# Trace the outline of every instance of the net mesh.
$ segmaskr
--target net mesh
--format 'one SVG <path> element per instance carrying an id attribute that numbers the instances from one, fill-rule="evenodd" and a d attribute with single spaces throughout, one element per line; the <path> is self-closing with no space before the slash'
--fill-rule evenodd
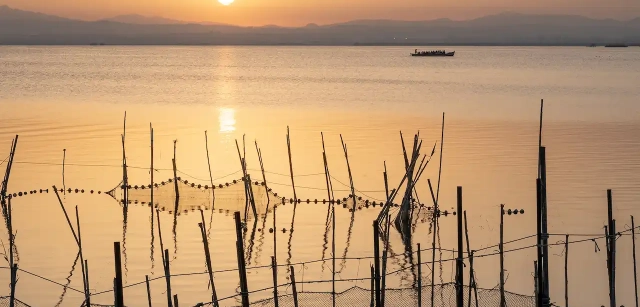
<path id="1" fill-rule="evenodd" d="M 191 182 L 177 177 L 179 198 L 177 204 L 177 213 L 187 212 L 200 209 L 233 212 L 237 211 L 244 212 L 247 208 L 250 212 L 252 207 L 248 207 L 245 184 L 242 178 L 227 183 L 214 185 Z M 255 205 L 258 214 L 264 214 L 268 207 L 290 204 L 297 202 L 292 198 L 278 194 L 262 182 L 255 181 L 249 184 Z M 154 197 L 153 204 L 159 209 L 173 212 L 176 208 L 176 201 L 175 184 L 173 178 L 154 184 L 153 191 Z M 336 199 L 334 203 L 347 210 L 361 210 L 365 208 L 383 206 L 382 202 L 364 198 L 359 196 L 353 197 L 349 195 L 344 197 Z M 151 184 L 144 185 L 128 185 L 128 204 L 149 206 L 151 202 Z M 124 203 L 123 194 L 124 186 L 119 186 L 106 193 Z M 329 199 L 298 199 L 297 203 L 322 204 L 333 204 Z M 415 206 L 425 207 L 416 203 Z M 392 207 L 399 207 L 395 203 Z"/>
<path id="2" fill-rule="evenodd" d="M 418 304 L 418 288 L 385 289 L 385 306 L 394 307 L 431 306 L 431 285 L 421 287 L 421 305 Z M 336 306 L 373 306 L 372 301 L 373 294 L 371 290 L 359 287 L 353 287 L 343 292 L 335 294 Z M 472 292 L 470 305 L 469 304 L 469 287 L 464 285 L 464 306 L 499 306 L 500 302 L 500 291 L 496 289 L 478 289 L 478 301 L 476 301 Z M 333 306 L 333 296 L 331 292 L 302 292 L 297 294 L 298 306 L 313 307 L 324 307 Z M 434 306 L 445 307 L 456 306 L 456 287 L 454 283 L 434 286 Z M 506 306 L 535 307 L 535 297 L 505 292 Z M 287 307 L 295 307 L 293 294 L 278 295 L 278 306 Z M 275 307 L 274 298 L 268 298 L 249 304 L 258 307 Z M 210 302 L 207 306 L 214 306 Z"/>
<path id="3" fill-rule="evenodd" d="M 0 307 L 7 307 L 11 306 L 11 298 L 7 296 L 3 296 L 5 297 L 0 297 Z M 17 307 L 30 307 L 30 306 L 17 299 L 14 299 L 14 306 Z"/>

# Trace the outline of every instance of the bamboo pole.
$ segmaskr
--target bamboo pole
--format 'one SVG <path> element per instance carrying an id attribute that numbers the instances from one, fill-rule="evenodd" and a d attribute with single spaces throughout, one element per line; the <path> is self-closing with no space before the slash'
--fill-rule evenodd
<path id="1" fill-rule="evenodd" d="M 180 198 L 178 182 L 177 175 L 177 171 L 175 155 L 174 158 L 172 160 L 173 169 L 174 179 L 174 186 L 176 200 Z M 173 213 L 176 214 L 176 212 Z"/>
<path id="2" fill-rule="evenodd" d="M 294 207 L 297 203 L 297 199 L 298 200 L 295 187 L 294 178 L 291 149 L 290 138 L 290 133 L 288 125 L 287 128 L 287 137 L 286 135 L 287 140 L 288 156 L 289 160 L 290 172 L 291 179 L 294 199 Z"/>
<path id="3" fill-rule="evenodd" d="M 616 307 L 616 297 L 615 282 L 616 284 L 615 269 L 616 264 L 615 262 L 616 254 L 615 256 L 616 248 L 616 234 L 615 219 L 613 219 L 613 211 L 612 190 L 608 188 L 607 193 L 608 223 L 608 234 L 607 238 L 608 244 L 608 254 L 607 252 L 608 259 L 609 281 L 610 307 Z"/>
<path id="4" fill-rule="evenodd" d="M 202 222 L 199 225 L 202 237 L 204 247 L 205 257 L 208 272 L 209 280 L 211 285 L 212 293 L 212 301 L 214 307 L 218 307 L 218 301 L 217 294 L 216 290 L 211 262 L 211 258 L 209 248 L 209 244 L 208 239 L 206 235 L 206 228 L 203 210 L 200 210 Z"/>
<path id="5" fill-rule="evenodd" d="M 70 219 L 68 215 L 61 199 L 58 192 L 54 184 L 52 187 L 56 195 L 60 205 L 62 209 L 66 219 L 74 237 L 76 244 L 79 244 L 79 241 L 75 231 L 71 223 Z"/>
<path id="6" fill-rule="evenodd" d="M 115 275 L 116 275 L 115 279 L 116 301 L 116 307 L 124 307 L 123 289 L 122 272 L 121 253 L 120 242 L 114 242 L 115 269 Z"/>
<path id="7" fill-rule="evenodd" d="M 536 288 L 537 290 L 536 295 L 537 307 L 543 307 L 543 296 L 542 265 L 543 260 L 542 239 L 542 183 L 540 178 L 536 178 L 536 203 L 537 225 L 537 261 L 535 262 L 537 266 L 536 271 L 537 280 Z"/>
<path id="8" fill-rule="evenodd" d="M 164 270 L 167 288 L 166 290 L 168 305 L 170 307 L 174 307 L 172 303 L 171 284 L 171 279 L 170 281 L 171 275 L 170 271 L 169 250 L 165 248 L 164 253 Z"/>
<path id="9" fill-rule="evenodd" d="M 63 194 L 66 194 L 65 173 L 65 169 L 66 153 L 66 149 L 63 149 L 63 154 L 62 171 L 62 176 L 63 190 Z"/>
<path id="10" fill-rule="evenodd" d="M 439 215 L 438 202 L 434 193 L 432 185 L 430 179 L 427 179 L 428 184 L 433 203 L 434 204 L 432 218 L 433 229 L 432 248 L 432 259 L 431 263 L 432 267 L 431 272 L 431 307 L 434 307 L 435 285 L 435 269 L 436 247 L 436 237 L 438 226 L 438 217 Z"/>
<path id="11" fill-rule="evenodd" d="M 456 274 L 457 280 L 456 299 L 457 297 L 456 304 L 457 307 L 463 307 L 463 289 L 464 281 L 463 275 L 464 265 L 463 258 L 464 260 L 463 251 L 463 233 L 462 229 L 463 225 L 462 214 L 463 210 L 462 195 L 462 187 L 458 186 L 457 189 L 457 228 L 458 240 L 457 249 L 458 255 L 456 261 Z"/>
<path id="12" fill-rule="evenodd" d="M 205 131 L 205 146 L 206 150 L 208 167 L 210 180 L 212 195 L 212 215 L 215 208 L 215 192 L 213 180 L 209 153 L 208 144 L 208 138 L 207 131 Z"/>
<path id="13" fill-rule="evenodd" d="M 154 191 L 155 187 L 154 182 L 154 132 L 151 122 L 150 124 L 150 210 L 151 222 L 151 237 L 150 252 L 152 263 L 152 270 L 154 265 L 154 206 L 155 208 L 154 201 Z"/>
<path id="14" fill-rule="evenodd" d="M 85 301 L 87 302 L 87 306 L 91 306 L 90 299 L 89 287 L 88 282 L 88 274 L 87 270 L 85 266 L 85 261 L 83 255 L 81 235 L 81 231 L 79 219 L 79 215 L 78 206 L 76 206 L 75 209 L 76 213 L 77 231 L 78 242 L 77 242 L 79 249 L 81 265 L 83 280 L 83 285 L 85 297 Z"/>
<path id="15" fill-rule="evenodd" d="M 612 228 L 610 234 L 611 246 L 610 244 L 611 252 L 611 284 L 612 282 L 611 291 L 611 298 L 613 306 L 617 306 L 616 303 L 617 302 L 616 297 L 616 243 L 617 237 L 616 226 L 616 222 L 615 218 L 612 222 Z"/>
<path id="16" fill-rule="evenodd" d="M 10 307 L 14 307 L 15 305 L 15 293 L 17 282 L 17 277 L 18 265 L 14 263 L 11 267 L 11 280 Z"/>
<path id="17" fill-rule="evenodd" d="M 635 302 L 635 306 L 638 307 L 638 289 L 637 276 L 636 255 L 635 231 L 635 229 L 634 217 L 632 216 L 631 215 L 632 234 L 632 256 L 633 260 L 634 276 L 634 286 Z"/>
<path id="18" fill-rule="evenodd" d="M 385 248 L 382 252 L 381 267 L 380 288 L 380 292 L 381 302 L 384 306 L 385 300 L 386 280 L 386 265 L 388 254 L 388 252 Z"/>
<path id="19" fill-rule="evenodd" d="M 386 161 L 384 161 L 384 172 L 383 172 L 385 188 L 386 198 L 385 200 L 388 201 L 390 196 L 389 193 L 388 176 L 386 164 Z"/>
<path id="20" fill-rule="evenodd" d="M 291 284 L 294 302 L 294 306 L 297 307 L 298 307 L 298 294 L 296 286 L 295 273 L 293 266 L 290 266 L 290 274 Z"/>
<path id="21" fill-rule="evenodd" d="M 418 306 L 422 307 L 422 272 L 421 251 L 421 247 L 419 242 L 417 245 L 418 270 L 417 286 L 417 290 Z"/>
<path id="22" fill-rule="evenodd" d="M 277 276 L 278 272 L 277 268 L 277 264 L 276 260 L 274 256 L 272 256 L 271 259 L 272 268 L 273 282 L 274 292 L 273 290 L 274 306 L 276 307 L 280 306 L 279 305 L 278 298 L 278 280 Z"/>
<path id="23" fill-rule="evenodd" d="M 539 293 L 539 288 L 538 290 L 539 285 L 538 276 L 539 269 L 538 262 L 536 261 L 534 261 L 534 287 L 535 305 L 536 307 L 540 307 L 540 303 L 539 298 L 540 298 Z"/>
<path id="24" fill-rule="evenodd" d="M 370 269 L 370 307 L 374 307 L 375 303 L 375 270 L 373 266 L 371 264 Z"/>
<path id="25" fill-rule="evenodd" d="M 160 213 L 157 209 L 156 214 L 158 225 L 158 231 L 161 251 L 163 267 L 166 282 L 167 286 L 167 302 L 169 307 L 172 307 L 171 295 L 170 276 L 169 269 L 168 264 L 169 266 L 168 250 L 165 250 L 164 248 L 162 236 L 161 226 Z"/>
<path id="26" fill-rule="evenodd" d="M 145 280 L 147 293 L 148 303 L 148 307 L 152 307 L 152 301 L 150 287 L 149 276 L 147 275 L 145 275 Z"/>
<path id="27" fill-rule="evenodd" d="M 123 129 L 122 140 L 122 150 L 123 172 L 123 183 L 124 187 L 123 192 L 124 209 L 128 208 L 128 192 L 129 188 L 128 183 L 128 176 L 126 154 L 125 148 L 126 132 L 126 116 L 127 114 L 125 110 L 124 119 Z"/>
<path id="28" fill-rule="evenodd" d="M 505 215 L 504 208 L 504 204 L 500 204 L 500 241 L 499 245 L 500 265 L 500 307 L 506 307 L 505 293 L 504 286 L 505 281 L 504 280 L 504 213 Z"/>
<path id="29" fill-rule="evenodd" d="M 476 307 L 478 303 L 477 298 L 477 292 L 475 279 L 475 275 L 473 263 L 473 252 L 470 248 L 470 244 L 468 232 L 467 216 L 466 210 L 463 212 L 464 216 L 464 223 L 465 233 L 467 252 L 469 259 L 470 268 L 469 271 L 469 287 L 468 302 L 467 306 L 469 307 L 471 306 L 472 290 L 474 290 L 475 295 Z"/>
<path id="30" fill-rule="evenodd" d="M 161 226 L 160 217 L 160 213 L 159 209 L 156 209 L 156 214 L 158 225 L 158 232 L 160 244 L 163 267 L 164 269 L 165 263 L 164 248 L 162 236 Z"/>
<path id="31" fill-rule="evenodd" d="M 236 230 L 236 245 L 238 266 L 239 270 L 240 283 L 242 302 L 242 307 L 248 307 L 249 305 L 248 287 L 247 284 L 246 269 L 244 251 L 244 242 L 242 236 L 242 230 L 240 212 L 236 211 L 234 215 Z"/>
<path id="32" fill-rule="evenodd" d="M 335 307 L 336 305 L 336 285 L 335 281 L 336 267 L 336 250 L 335 243 L 336 225 L 335 206 L 336 205 L 332 204 L 332 257 L 332 306 Z"/>
<path id="33" fill-rule="evenodd" d="M 542 185 L 541 187 L 542 215 L 542 241 L 543 259 L 544 259 L 542 268 L 543 272 L 542 277 L 544 287 L 543 288 L 544 298 L 543 305 L 548 307 L 551 303 L 550 299 L 549 270 L 549 262 L 548 239 L 548 215 L 547 200 L 546 177 L 546 148 L 542 145 L 539 149 L 539 155 L 541 163 L 540 166 L 540 171 L 541 175 L 540 177 Z"/>
<path id="34" fill-rule="evenodd" d="M 15 237 L 12 226 L 12 212 L 11 199 L 8 200 L 7 219 L 7 226 L 8 228 L 10 249 L 9 254 L 10 276 L 10 307 L 15 307 L 15 292 L 17 284 L 17 277 L 18 265 L 14 261 Z"/>
<path id="35" fill-rule="evenodd" d="M 568 284 L 568 262 L 569 242 L 569 235 L 566 235 L 565 244 L 565 267 L 564 271 L 565 283 L 565 307 L 569 307 L 569 303 Z"/>
<path id="36" fill-rule="evenodd" d="M 375 278 L 375 287 L 376 307 L 382 307 L 380 292 L 380 262 L 379 239 L 379 224 L 377 220 L 373 221 L 374 256 Z"/>
<path id="37" fill-rule="evenodd" d="M 353 212 L 355 212 L 356 208 L 356 199 L 355 191 L 352 174 L 350 167 L 350 166 L 347 147 L 343 140 L 342 136 L 340 133 L 340 137 L 343 149 L 345 156 L 350 184 L 351 194 L 353 201 Z"/>
<path id="38" fill-rule="evenodd" d="M 87 306 L 91 307 L 90 296 L 91 296 L 90 291 L 89 271 L 88 261 L 89 260 L 85 260 L 84 263 L 84 265 L 86 273 L 86 290 L 89 297 L 88 296 L 87 302 Z"/>

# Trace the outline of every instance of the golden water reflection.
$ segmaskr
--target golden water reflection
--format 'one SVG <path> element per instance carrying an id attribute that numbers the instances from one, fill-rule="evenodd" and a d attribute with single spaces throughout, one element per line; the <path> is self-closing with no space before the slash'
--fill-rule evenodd
<path id="1" fill-rule="evenodd" d="M 235 110 L 231 108 L 220 108 L 219 113 L 219 120 L 220 130 L 218 130 L 222 133 L 228 133 L 232 132 L 236 130 Z"/>

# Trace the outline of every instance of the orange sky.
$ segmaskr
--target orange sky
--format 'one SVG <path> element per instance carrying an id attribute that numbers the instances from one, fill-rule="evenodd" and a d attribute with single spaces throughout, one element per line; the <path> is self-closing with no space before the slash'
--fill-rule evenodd
<path id="1" fill-rule="evenodd" d="M 92 20 L 124 14 L 137 14 L 162 17 L 197 22 L 204 21 L 228 23 L 242 25 L 257 25 L 274 24 L 288 26 L 296 26 L 311 23 L 323 24 L 358 19 L 393 19 L 418 20 L 448 17 L 454 19 L 467 19 L 504 11 L 511 11 L 541 13 L 564 13 L 585 15 L 592 17 L 626 19 L 640 16 L 640 3 L 636 0 L 239 0 L 227 7 L 221 5 L 215 0 L 25 0 L 0 0 L 0 4 L 5 4 L 16 8 L 81 19 Z"/>

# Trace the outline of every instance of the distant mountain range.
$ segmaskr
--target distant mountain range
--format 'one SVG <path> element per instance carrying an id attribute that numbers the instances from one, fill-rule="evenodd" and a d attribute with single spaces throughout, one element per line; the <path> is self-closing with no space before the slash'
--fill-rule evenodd
<path id="1" fill-rule="evenodd" d="M 532 15 L 513 13 L 505 13 L 464 21 L 455 21 L 448 19 L 420 21 L 372 20 L 357 20 L 343 23 L 324 25 L 310 24 L 304 27 L 282 27 L 278 26 L 246 27 L 212 23 L 193 23 L 157 17 L 149 17 L 138 15 L 124 15 L 97 21 L 82 21 L 15 9 L 0 5 L 0 44 L 25 45 L 86 45 L 93 44 L 120 45 L 405 45 L 409 46 L 430 45 L 582 45 L 615 43 L 640 44 L 640 18 L 624 21 L 609 19 L 602 20 L 572 15 Z"/>

